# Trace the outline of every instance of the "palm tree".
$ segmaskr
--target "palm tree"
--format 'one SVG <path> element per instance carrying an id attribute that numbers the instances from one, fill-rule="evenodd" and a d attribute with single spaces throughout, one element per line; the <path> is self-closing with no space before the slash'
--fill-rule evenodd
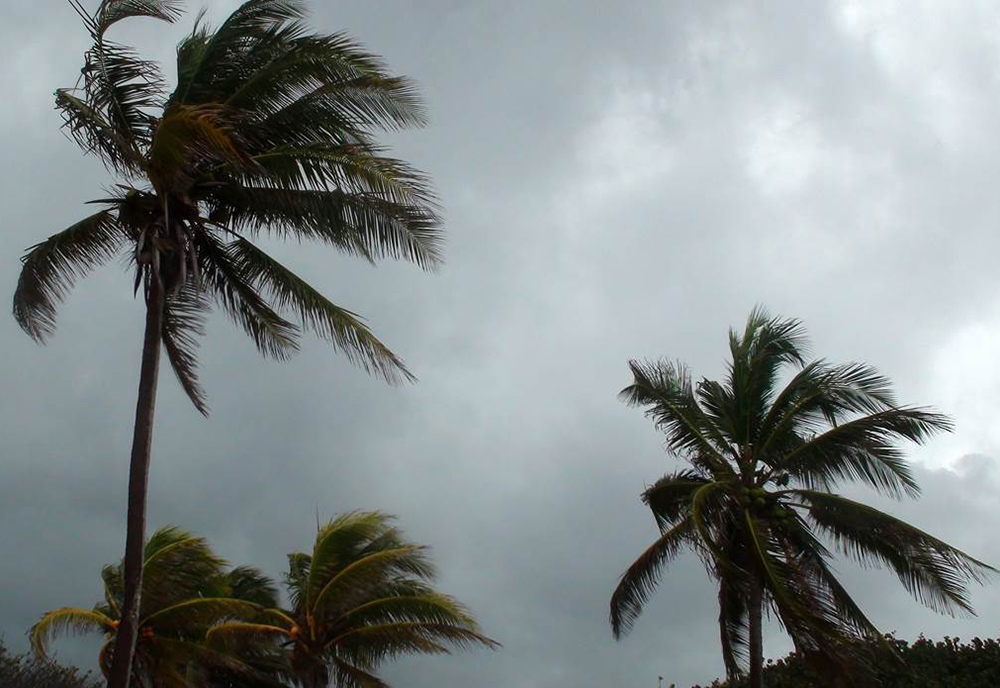
<path id="1" fill-rule="evenodd" d="M 139 615 L 139 634 L 131 676 L 137 684 L 157 688 L 180 688 L 188 686 L 195 677 L 208 671 L 224 671 L 239 675 L 253 675 L 252 667 L 204 646 L 206 631 L 215 623 L 237 619 L 254 619 L 261 610 L 276 605 L 277 591 L 268 579 L 252 567 L 239 567 L 226 572 L 226 563 L 213 553 L 204 539 L 173 527 L 156 530 L 144 547 L 144 569 L 142 602 Z M 124 589 L 124 567 L 120 564 L 103 568 L 104 601 L 89 609 L 67 607 L 48 612 L 30 630 L 31 645 L 38 656 L 44 657 L 52 638 L 67 632 L 83 633 L 94 632 L 105 633 L 106 641 L 100 650 L 98 663 L 106 678 L 111 673 L 116 637 L 121 630 Z"/>
<path id="2" fill-rule="evenodd" d="M 898 406 L 889 381 L 867 364 L 836 365 L 818 359 L 807 363 L 804 331 L 799 321 L 773 318 L 760 308 L 753 310 L 742 335 L 730 330 L 731 359 L 725 381 L 693 380 L 685 367 L 667 362 L 629 362 L 635 381 L 620 394 L 628 404 L 642 407 L 667 438 L 666 449 L 689 465 L 658 480 L 641 495 L 659 526 L 660 536 L 623 574 L 610 602 L 610 621 L 616 639 L 628 633 L 667 565 L 685 546 L 699 554 L 719 587 L 721 647 L 728 677 L 740 676 L 742 661 L 749 660 L 751 687 L 761 686 L 763 610 L 776 615 L 800 651 L 837 669 L 856 659 L 857 641 L 882 637 L 834 575 L 828 545 L 863 564 L 892 568 L 908 591 L 935 611 L 973 613 L 965 588 L 969 580 L 982 582 L 994 569 L 922 531 L 876 509 L 832 492 L 839 482 L 858 481 L 894 498 L 918 496 L 918 487 L 895 441 L 923 442 L 931 433 L 951 429 L 948 418 L 925 408 Z M 779 379 L 789 365 L 799 368 L 779 390 Z"/>
<path id="3" fill-rule="evenodd" d="M 292 674 L 302 688 L 375 688 L 388 686 L 373 673 L 383 661 L 403 654 L 448 652 L 449 646 L 468 647 L 480 644 L 494 649 L 498 644 L 480 633 L 476 621 L 460 603 L 430 587 L 435 574 L 424 547 L 408 543 L 386 515 L 376 512 L 355 512 L 339 517 L 320 529 L 311 554 L 291 553 L 286 583 L 291 602 L 290 610 L 271 609 L 258 622 L 232 621 L 216 624 L 208 633 L 208 646 L 230 653 L 243 646 L 270 642 L 286 649 Z"/>
<path id="4" fill-rule="evenodd" d="M 257 237 L 318 241 L 373 262 L 384 257 L 408 260 L 428 269 L 439 263 L 440 223 L 427 177 L 403 162 L 387 156 L 373 138 L 374 133 L 424 124 L 424 110 L 411 82 L 389 74 L 381 62 L 344 34 L 315 35 L 304 27 L 302 0 L 248 0 L 213 32 L 199 20 L 177 49 L 177 84 L 169 95 L 156 63 L 141 59 L 133 48 L 109 40 L 108 32 L 124 19 L 142 16 L 172 22 L 180 16 L 180 0 L 102 0 L 93 14 L 71 0 L 92 39 L 77 86 L 56 91 L 56 104 L 72 137 L 120 179 L 105 197 L 92 201 L 101 209 L 27 250 L 13 301 L 14 317 L 27 333 L 41 343 L 54 332 L 56 308 L 81 276 L 117 255 L 125 255 L 134 269 L 134 291 L 141 291 L 147 309 L 129 475 L 124 607 L 111 688 L 126 688 L 137 628 L 147 481 L 161 343 L 185 392 L 200 412 L 207 414 L 206 400 L 196 372 L 196 345 L 212 301 L 251 337 L 262 354 L 282 359 L 297 351 L 301 329 L 311 330 L 369 371 L 395 382 L 413 379 L 403 362 L 375 337 L 359 316 L 334 304 L 256 244 Z"/>

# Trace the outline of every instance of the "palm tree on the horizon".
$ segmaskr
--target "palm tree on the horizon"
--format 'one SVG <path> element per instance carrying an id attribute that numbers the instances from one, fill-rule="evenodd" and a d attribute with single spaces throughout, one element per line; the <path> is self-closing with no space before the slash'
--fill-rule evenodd
<path id="1" fill-rule="evenodd" d="M 635 382 L 620 393 L 623 401 L 642 408 L 666 436 L 666 450 L 689 465 L 662 477 L 642 494 L 661 535 L 623 574 L 610 602 L 610 621 L 616 639 L 628 632 L 654 590 L 666 565 L 684 548 L 695 550 L 718 585 L 721 646 L 727 677 L 739 677 L 748 662 L 750 687 L 760 688 L 763 662 L 762 613 L 773 612 L 800 651 L 836 672 L 862 660 L 856 651 L 863 639 L 879 641 L 882 636 L 838 580 L 829 564 L 833 555 L 824 542 L 864 565 L 881 565 L 893 570 L 909 593 L 938 612 L 974 614 L 967 595 L 968 581 L 982 582 L 996 570 L 903 521 L 832 491 L 839 482 L 857 481 L 894 498 L 919 496 L 919 488 L 896 442 L 903 439 L 921 444 L 930 434 L 951 429 L 950 419 L 929 409 L 898 405 L 888 379 L 864 363 L 837 365 L 821 360 L 807 361 L 805 333 L 799 321 L 770 317 L 761 307 L 752 311 L 742 334 L 730 330 L 731 359 L 724 381 L 694 381 L 685 366 L 664 361 L 630 363 Z M 798 368 L 784 387 L 779 387 L 780 376 L 791 366 Z"/>
<path id="2" fill-rule="evenodd" d="M 27 250 L 12 308 L 20 327 L 41 343 L 54 332 L 56 309 L 80 277 L 117 255 L 125 255 L 134 269 L 134 290 L 143 297 L 146 314 L 129 476 L 123 615 L 110 686 L 127 688 L 137 629 L 150 450 L 161 345 L 187 396 L 203 415 L 208 406 L 196 372 L 196 346 L 212 301 L 251 337 L 262 354 L 284 360 L 297 350 L 301 329 L 308 329 L 334 345 L 352 361 L 393 383 L 413 379 L 403 362 L 373 334 L 358 315 L 336 305 L 254 243 L 259 236 L 319 242 L 373 262 L 381 258 L 404 259 L 429 270 L 439 263 L 440 222 L 428 178 L 408 165 L 385 154 L 373 134 L 425 124 L 424 109 L 410 80 L 389 74 L 381 61 L 344 34 L 318 35 L 306 30 L 303 0 L 247 0 L 214 31 L 199 20 L 177 48 L 177 84 L 169 94 L 156 63 L 141 59 L 133 48 L 111 41 L 108 32 L 125 19 L 145 16 L 173 23 L 180 15 L 181 0 L 102 0 L 92 14 L 77 0 L 70 0 L 92 39 L 77 86 L 55 92 L 66 130 L 86 152 L 96 155 L 119 180 L 96 202 L 101 209 Z"/>
<path id="3" fill-rule="evenodd" d="M 290 610 L 270 609 L 257 622 L 233 621 L 216 624 L 207 634 L 208 646 L 238 657 L 240 648 L 270 643 L 285 650 L 292 675 L 302 688 L 388 688 L 374 673 L 383 661 L 405 654 L 437 654 L 449 652 L 449 647 L 468 648 L 475 646 L 498 647 L 497 643 L 480 632 L 477 622 L 464 605 L 432 588 L 435 572 L 425 548 L 407 541 L 389 516 L 379 512 L 354 512 L 338 517 L 319 530 L 311 553 L 290 553 L 286 584 L 291 604 Z"/>
<path id="4" fill-rule="evenodd" d="M 269 580 L 255 568 L 245 566 L 228 569 L 225 561 L 216 556 L 204 539 L 169 525 L 154 532 L 144 546 L 145 575 L 135 659 L 131 668 L 133 681 L 156 688 L 174 688 L 191 684 L 194 677 L 205 678 L 211 672 L 225 672 L 234 677 L 255 675 L 253 665 L 208 648 L 204 642 L 207 631 L 216 623 L 238 619 L 254 620 L 264 610 L 277 604 L 277 591 Z M 109 678 L 123 611 L 124 591 L 123 565 L 106 565 L 101 573 L 104 589 L 104 601 L 90 609 L 65 607 L 45 613 L 28 632 L 32 648 L 38 657 L 46 657 L 51 640 L 63 634 L 103 633 L 106 639 L 99 652 L 98 665 L 105 678 Z"/>

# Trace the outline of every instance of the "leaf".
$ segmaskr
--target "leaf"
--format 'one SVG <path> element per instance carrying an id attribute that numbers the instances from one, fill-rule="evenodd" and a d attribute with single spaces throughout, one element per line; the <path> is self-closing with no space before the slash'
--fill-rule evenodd
<path id="1" fill-rule="evenodd" d="M 170 23 L 176 21 L 182 14 L 181 7 L 183 3 L 179 0 L 102 0 L 94 19 L 98 37 L 102 36 L 112 25 L 122 20 L 133 17 L 149 17 Z"/>
<path id="2" fill-rule="evenodd" d="M 403 362 L 373 334 L 357 315 L 333 304 L 303 280 L 245 239 L 236 239 L 229 247 L 231 258 L 236 268 L 253 287 L 266 293 L 279 310 L 293 310 L 303 325 L 334 345 L 354 363 L 361 365 L 366 371 L 378 373 L 390 383 L 415 380 Z"/>
<path id="3" fill-rule="evenodd" d="M 161 337 L 170 363 L 183 389 L 198 411 L 205 416 L 209 415 L 205 393 L 199 382 L 197 371 L 197 337 L 203 336 L 206 313 L 209 307 L 207 300 L 197 285 L 188 282 L 176 293 L 167 295 L 165 299 Z"/>
<path id="4" fill-rule="evenodd" d="M 198 597 L 179 602 L 159 610 L 145 617 L 142 622 L 144 626 L 152 628 L 157 632 L 182 631 L 187 634 L 196 629 L 205 629 L 217 623 L 234 619 L 245 619 L 253 617 L 259 613 L 260 606 L 246 601 L 229 598 Z"/>
<path id="5" fill-rule="evenodd" d="M 664 568 L 678 553 L 682 545 L 689 541 L 694 533 L 693 523 L 690 518 L 686 518 L 661 535 L 622 575 L 611 600 L 610 618 L 614 637 L 619 639 L 629 632 L 658 583 Z"/>
<path id="6" fill-rule="evenodd" d="M 878 490 L 895 497 L 905 494 L 915 498 L 919 493 L 919 488 L 905 460 L 893 441 L 899 438 L 921 443 L 933 433 L 950 429 L 951 425 L 949 418 L 926 409 L 903 407 L 881 411 L 835 426 L 805 442 L 774 462 L 775 467 L 810 486 L 827 486 L 838 480 L 849 479 L 863 481 Z"/>
<path id="7" fill-rule="evenodd" d="M 228 316 L 248 334 L 262 354 L 282 360 L 286 359 L 298 350 L 299 330 L 295 325 L 278 315 L 267 303 L 234 263 L 226 245 L 207 232 L 199 231 L 194 234 L 194 243 L 198 254 L 200 269 L 207 288 L 212 291 L 217 302 Z"/>
<path id="8" fill-rule="evenodd" d="M 124 243 L 125 237 L 111 210 L 105 209 L 88 217 L 29 249 L 22 259 L 22 268 L 14 296 L 13 309 L 15 318 L 23 330 L 38 342 L 43 343 L 55 330 L 57 304 L 63 301 L 77 280 L 115 255 Z"/>
<path id="9" fill-rule="evenodd" d="M 307 189 L 303 190 L 266 186 L 244 187 L 232 183 L 213 188 L 211 196 L 215 211 L 227 225 L 239 232 L 257 233 L 263 230 L 271 232 L 281 238 L 309 239 L 326 243 L 348 254 L 374 261 L 381 258 L 404 259 L 430 269 L 440 262 L 440 221 L 433 211 L 425 207 L 400 204 L 374 194 L 348 193 L 342 190 Z"/>
<path id="10" fill-rule="evenodd" d="M 115 624 L 112 619 L 98 612 L 75 608 L 64 607 L 47 613 L 37 622 L 33 625 L 29 633 L 31 645 L 34 652 L 41 657 L 45 657 L 50 639 L 63 634 L 82 634 L 94 632 L 114 632 Z"/>
<path id="11" fill-rule="evenodd" d="M 829 493 L 795 489 L 791 494 L 805 499 L 810 516 L 822 532 L 829 535 L 843 552 L 863 564 L 882 564 L 893 570 L 907 590 L 925 605 L 937 611 L 953 614 L 957 611 L 972 615 L 973 611 L 967 596 L 966 586 L 968 582 L 982 583 L 994 576 L 997 570 L 936 538 L 904 522 L 866 505 Z"/>

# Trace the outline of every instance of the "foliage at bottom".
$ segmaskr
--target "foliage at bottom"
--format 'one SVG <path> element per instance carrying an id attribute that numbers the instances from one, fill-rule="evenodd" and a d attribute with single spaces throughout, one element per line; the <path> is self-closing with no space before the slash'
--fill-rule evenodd
<path id="1" fill-rule="evenodd" d="M 1000 685 L 1000 640 L 975 638 L 963 644 L 960 639 L 947 637 L 937 642 L 921 637 L 912 644 L 886 635 L 887 645 L 873 644 L 870 649 L 874 660 L 874 675 L 867 679 L 855 676 L 838 685 L 880 688 L 995 688 Z M 782 659 L 768 663 L 764 670 L 763 685 L 769 688 L 832 688 L 831 679 L 808 664 L 802 654 L 794 652 Z M 747 688 L 747 679 L 720 682 L 716 681 L 704 688 Z"/>

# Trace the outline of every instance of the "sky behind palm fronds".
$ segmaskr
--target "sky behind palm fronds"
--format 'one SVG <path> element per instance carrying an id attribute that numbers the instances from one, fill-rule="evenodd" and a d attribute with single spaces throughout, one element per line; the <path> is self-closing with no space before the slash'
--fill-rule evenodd
<path id="1" fill-rule="evenodd" d="M 338 304 L 360 312 L 421 380 L 415 386 L 388 388 L 315 340 L 289 363 L 266 362 L 224 318 L 212 318 L 200 362 L 213 416 L 203 420 L 164 370 L 154 435 L 149 527 L 171 523 L 203 535 L 234 564 L 254 564 L 278 578 L 287 552 L 309 548 L 320 518 L 356 508 L 395 512 L 409 539 L 432 545 L 442 590 L 465 602 L 504 649 L 398 662 L 384 676 L 398 685 L 541 688 L 707 682 L 721 673 L 714 589 L 693 556 L 671 569 L 630 637 L 615 644 L 607 620 L 607 602 L 619 575 L 652 538 L 656 526 L 637 498 L 643 487 L 674 467 L 651 424 L 615 397 L 631 380 L 627 359 L 663 356 L 688 362 L 697 377 L 722 374 L 728 326 L 741 326 L 754 303 L 804 321 L 817 356 L 868 362 L 892 379 L 903 402 L 932 405 L 955 418 L 957 431 L 912 452 L 924 499 L 881 506 L 995 566 L 1000 564 L 1000 332 L 1000 197 L 993 188 L 1000 171 L 1000 9 L 991 3 L 955 2 L 631 2 L 616 8 L 590 1 L 501 2 L 313 2 L 312 26 L 321 31 L 345 29 L 422 87 L 432 126 L 390 138 L 395 153 L 432 175 L 445 209 L 446 264 L 437 275 L 390 263 L 374 268 L 326 250 L 275 245 L 274 252 Z M 27 647 L 24 632 L 46 609 L 97 602 L 100 566 L 122 556 L 126 481 L 143 315 L 126 270 L 112 264 L 81 283 L 61 310 L 58 330 L 47 347 L 37 347 L 8 316 L 0 321 L 0 632 L 13 650 Z M 68 5 L 58 0 L 0 0 L 0 80 L 7 96 L 0 117 L 0 294 L 12 295 L 23 249 L 79 219 L 111 178 L 61 134 L 51 92 L 76 80 L 88 37 Z M 912 602 L 893 577 L 843 564 L 847 584 L 880 627 L 904 637 L 998 635 L 1000 587 L 973 590 L 977 620 L 942 618 Z M 192 1 L 177 27 L 139 21 L 117 36 L 165 62 L 171 78 L 173 48 L 201 5 Z M 62 644 L 62 659 L 86 661 L 91 644 Z M 219 21 L 237 2 L 210 0 L 208 17 Z M 773 628 L 764 650 L 773 657 L 789 649 Z"/>

